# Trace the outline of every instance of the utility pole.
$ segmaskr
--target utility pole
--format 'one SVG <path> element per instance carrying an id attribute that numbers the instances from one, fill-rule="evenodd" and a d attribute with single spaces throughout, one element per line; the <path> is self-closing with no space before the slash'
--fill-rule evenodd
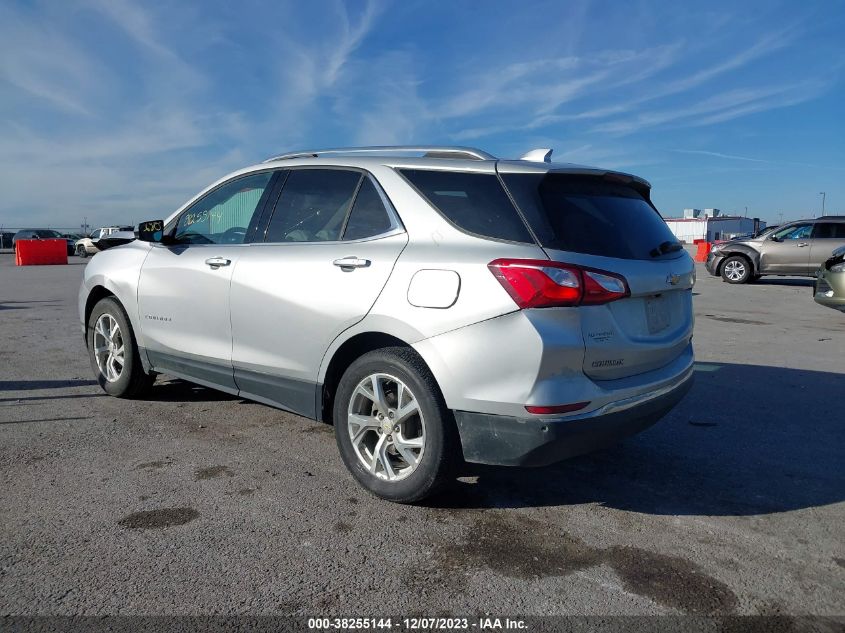
<path id="1" fill-rule="evenodd" d="M 819 192 L 822 197 L 822 216 L 826 215 L 825 214 L 825 206 L 826 192 Z"/>
<path id="2" fill-rule="evenodd" d="M 745 206 L 745 217 L 749 216 L 748 215 L 748 206 Z"/>

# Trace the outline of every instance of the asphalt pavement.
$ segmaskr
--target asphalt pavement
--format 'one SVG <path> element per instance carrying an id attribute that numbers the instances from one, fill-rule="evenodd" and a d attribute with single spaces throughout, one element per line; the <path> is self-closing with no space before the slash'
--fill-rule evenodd
<path id="1" fill-rule="evenodd" d="M 267 614 L 318 615 L 629 615 L 660 614 L 838 616 L 845 611 L 845 315 L 814 304 L 809 280 L 770 278 L 753 285 L 731 286 L 707 275 L 699 264 L 695 298 L 696 385 L 684 401 L 655 427 L 612 448 L 543 469 L 469 468 L 449 491 L 419 506 L 400 506 L 373 498 L 355 484 L 338 457 L 332 427 L 201 387 L 160 376 L 149 399 L 127 402 L 106 396 L 94 382 L 76 314 L 76 295 L 85 261 L 72 257 L 68 266 L 14 267 L 13 256 L 0 254 L 0 615 Z"/>

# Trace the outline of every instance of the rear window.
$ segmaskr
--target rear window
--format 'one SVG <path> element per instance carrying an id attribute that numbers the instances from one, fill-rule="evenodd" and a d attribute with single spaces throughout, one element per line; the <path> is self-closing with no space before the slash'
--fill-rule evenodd
<path id="1" fill-rule="evenodd" d="M 509 241 L 533 243 L 531 235 L 495 175 L 474 173 L 425 170 L 401 170 L 402 175 L 409 180 L 444 217 L 460 229 L 479 236 Z"/>
<path id="2" fill-rule="evenodd" d="M 557 250 L 626 259 L 652 259 L 665 256 L 654 250 L 665 242 L 676 243 L 676 239 L 662 218 L 638 191 L 624 184 L 609 182 L 600 178 L 555 174 L 502 174 L 505 184 L 543 247 Z"/>

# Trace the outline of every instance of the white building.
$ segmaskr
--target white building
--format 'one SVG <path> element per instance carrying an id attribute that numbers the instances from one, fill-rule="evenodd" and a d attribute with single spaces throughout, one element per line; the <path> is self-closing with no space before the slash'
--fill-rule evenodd
<path id="1" fill-rule="evenodd" d="M 766 223 L 756 218 L 750 218 L 738 216 L 723 216 L 719 209 L 684 209 L 684 218 L 666 218 L 665 220 L 670 229 L 679 241 L 692 244 L 695 240 L 717 241 L 730 239 L 738 235 L 749 234 L 761 230 L 765 227 Z"/>

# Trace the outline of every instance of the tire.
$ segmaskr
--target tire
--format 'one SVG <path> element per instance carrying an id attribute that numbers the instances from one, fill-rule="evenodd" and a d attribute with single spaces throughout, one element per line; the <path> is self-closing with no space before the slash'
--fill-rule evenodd
<path id="1" fill-rule="evenodd" d="M 732 284 L 742 284 L 748 282 L 752 276 L 752 268 L 750 262 L 745 258 L 741 256 L 731 256 L 726 260 L 722 266 L 721 276 L 725 282 Z"/>
<path id="2" fill-rule="evenodd" d="M 87 326 L 86 341 L 93 370 L 102 389 L 110 395 L 121 398 L 136 398 L 148 392 L 155 379 L 154 375 L 145 374 L 139 355 L 135 337 L 125 311 L 117 300 L 110 296 L 99 301 L 94 307 L 89 318 Z M 110 339 L 113 343 L 114 350 L 123 349 L 122 364 L 117 361 L 117 356 L 112 354 L 112 347 L 98 355 L 95 351 L 95 343 L 101 349 L 107 345 Z M 115 363 L 108 362 L 114 355 Z M 115 332 L 111 337 L 107 336 L 110 332 Z M 116 324 L 117 331 L 113 331 Z"/>
<path id="3" fill-rule="evenodd" d="M 344 463 L 359 484 L 376 496 L 399 503 L 412 503 L 431 495 L 453 478 L 462 456 L 455 422 L 432 375 L 420 357 L 411 348 L 393 347 L 368 352 L 352 363 L 342 376 L 336 392 L 333 415 L 336 441 Z M 366 396 L 366 392 L 375 397 L 374 378 L 378 383 L 388 410 L 386 417 L 374 398 Z M 400 421 L 402 409 L 406 413 L 415 406 L 417 412 Z M 350 411 L 355 417 L 350 423 Z M 353 441 L 353 434 L 361 439 Z"/>
<path id="4" fill-rule="evenodd" d="M 87 252 L 84 246 L 79 244 L 76 248 L 76 255 L 81 258 L 86 258 L 87 256 Z"/>

